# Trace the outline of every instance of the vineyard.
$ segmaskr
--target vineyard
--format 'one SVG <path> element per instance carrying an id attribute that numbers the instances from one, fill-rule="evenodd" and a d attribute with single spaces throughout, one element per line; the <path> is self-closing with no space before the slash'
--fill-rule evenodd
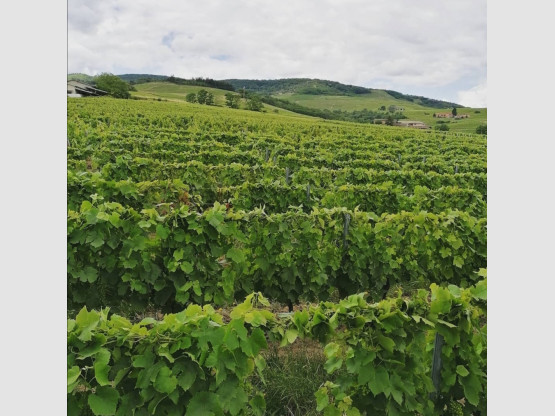
<path id="1" fill-rule="evenodd" d="M 323 120 L 181 103 L 93 98 L 68 99 L 67 199 L 68 413 L 78 415 L 291 415 L 270 408 L 269 350 L 283 351 L 309 344 L 321 354 L 327 379 L 311 391 L 315 415 L 486 415 L 487 138 L 480 135 L 465 135 Z"/>

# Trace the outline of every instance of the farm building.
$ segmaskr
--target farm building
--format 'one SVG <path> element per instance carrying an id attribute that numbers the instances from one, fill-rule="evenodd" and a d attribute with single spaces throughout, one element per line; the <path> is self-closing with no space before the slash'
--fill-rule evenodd
<path id="1" fill-rule="evenodd" d="M 67 93 L 68 97 L 72 97 L 95 96 L 100 96 L 107 95 L 108 92 L 98 89 L 88 84 L 78 81 L 73 80 L 67 82 Z"/>
<path id="2" fill-rule="evenodd" d="M 424 123 L 420 121 L 402 120 L 395 122 L 394 126 L 407 127 L 422 129 L 428 129 L 429 127 Z"/>
<path id="3" fill-rule="evenodd" d="M 432 116 L 439 118 L 451 118 L 453 117 L 452 113 L 434 113 L 434 115 Z"/>

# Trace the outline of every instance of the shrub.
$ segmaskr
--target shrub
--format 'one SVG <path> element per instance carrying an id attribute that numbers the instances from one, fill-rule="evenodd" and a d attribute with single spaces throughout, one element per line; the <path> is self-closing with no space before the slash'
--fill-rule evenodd
<path id="1" fill-rule="evenodd" d="M 442 131 L 449 131 L 449 126 L 447 124 L 443 123 L 439 124 L 440 125 L 435 126 L 435 130 Z"/>
<path id="2" fill-rule="evenodd" d="M 487 135 L 487 125 L 484 124 L 479 126 L 476 129 L 476 133 L 479 134 Z"/>

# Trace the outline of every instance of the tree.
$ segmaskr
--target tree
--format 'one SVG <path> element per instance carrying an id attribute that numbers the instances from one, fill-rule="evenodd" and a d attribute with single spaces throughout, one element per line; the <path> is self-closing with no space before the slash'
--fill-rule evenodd
<path id="1" fill-rule="evenodd" d="M 129 89 L 129 85 L 127 83 L 117 76 L 109 73 L 103 73 L 95 77 L 96 88 L 103 90 L 107 92 L 112 96 L 116 98 L 124 98 L 126 99 L 130 97 Z"/>
<path id="2" fill-rule="evenodd" d="M 385 124 L 389 126 L 393 126 L 394 124 L 394 120 L 392 116 L 393 115 L 388 115 L 387 120 L 386 118 Z"/>
<path id="3" fill-rule="evenodd" d="M 226 93 L 225 95 L 226 103 L 225 101 L 226 106 L 230 107 L 231 108 L 235 108 L 235 109 L 239 108 L 239 104 L 240 96 L 238 95 L 233 94 L 229 93 Z"/>
<path id="4" fill-rule="evenodd" d="M 457 109 L 455 106 L 452 111 L 453 118 L 454 117 L 457 115 Z"/>
<path id="5" fill-rule="evenodd" d="M 479 125 L 476 129 L 476 133 L 479 134 L 487 135 L 487 125 L 483 124 L 484 125 Z"/>
<path id="6" fill-rule="evenodd" d="M 383 106 L 379 107 L 379 110 L 382 111 L 386 111 L 386 109 L 385 105 L 381 105 Z"/>
<path id="7" fill-rule="evenodd" d="M 198 91 L 197 96 L 197 102 L 200 104 L 205 104 L 207 99 L 208 91 L 202 89 Z"/>
<path id="8" fill-rule="evenodd" d="M 207 92 L 205 102 L 206 105 L 213 105 L 215 104 L 214 97 L 213 93 L 209 92 Z"/>
<path id="9" fill-rule="evenodd" d="M 187 102 L 193 103 L 197 102 L 196 94 L 191 92 L 192 93 L 188 93 L 185 98 Z"/>
<path id="10" fill-rule="evenodd" d="M 262 100 L 261 102 L 261 98 L 255 95 L 250 97 L 247 101 L 247 108 L 252 111 L 261 111 L 263 107 Z"/>

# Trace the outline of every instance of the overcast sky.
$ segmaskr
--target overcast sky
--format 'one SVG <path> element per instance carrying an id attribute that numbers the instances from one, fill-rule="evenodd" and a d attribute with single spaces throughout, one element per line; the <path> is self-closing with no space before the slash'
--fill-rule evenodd
<path id="1" fill-rule="evenodd" d="M 441 0 L 299 0 L 292 1 L 218 0 L 189 1 L 185 0 L 100 0 L 96 1 L 68 0 L 68 73 L 80 72 L 93 75 L 103 72 L 172 75 L 185 78 L 201 76 L 216 79 L 237 78 L 270 79 L 298 77 L 326 79 L 365 87 L 390 89 L 405 93 L 446 100 L 473 107 L 486 107 L 487 43 L 487 23 L 486 0 L 445 1 Z"/>

